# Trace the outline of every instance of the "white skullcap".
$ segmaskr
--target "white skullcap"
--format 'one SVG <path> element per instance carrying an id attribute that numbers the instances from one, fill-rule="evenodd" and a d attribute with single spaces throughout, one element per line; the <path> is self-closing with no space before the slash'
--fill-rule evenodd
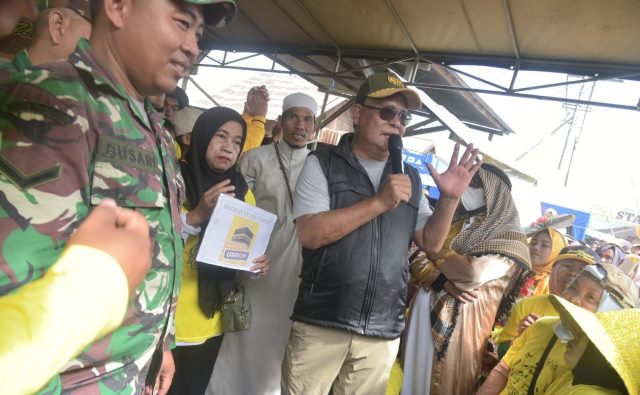
<path id="1" fill-rule="evenodd" d="M 195 123 L 197 119 L 204 111 L 200 109 L 195 107 L 186 107 L 181 110 L 176 112 L 174 121 L 174 125 L 176 130 L 176 137 L 192 132 Z"/>
<path id="2" fill-rule="evenodd" d="M 317 115 L 317 108 L 318 106 L 315 100 L 310 96 L 306 94 L 298 92 L 289 95 L 284 98 L 283 103 L 283 113 L 289 109 L 293 107 L 298 107 L 305 108 L 311 111 L 314 115 Z"/>

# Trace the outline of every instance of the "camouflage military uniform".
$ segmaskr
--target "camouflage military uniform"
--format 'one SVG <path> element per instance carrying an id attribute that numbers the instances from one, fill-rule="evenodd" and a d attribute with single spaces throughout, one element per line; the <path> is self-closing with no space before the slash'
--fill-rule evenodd
<path id="1" fill-rule="evenodd" d="M 9 62 L 4 63 L 0 65 L 0 82 L 5 81 L 13 75 L 26 69 L 32 66 L 31 60 L 29 59 L 28 54 L 26 49 L 23 49 L 15 54 L 13 59 Z"/>
<path id="2" fill-rule="evenodd" d="M 92 58 L 88 41 L 82 40 L 67 62 L 57 62 L 16 75 L 0 86 L 0 239 L 3 247 L 0 253 L 0 296 L 40 277 L 56 261 L 67 239 L 92 207 L 109 196 L 121 206 L 133 208 L 142 213 L 150 224 L 151 236 L 154 241 L 152 268 L 138 289 L 120 328 L 86 348 L 43 392 L 50 393 L 68 392 L 94 394 L 137 394 L 141 392 L 151 356 L 159 341 L 164 341 L 165 351 L 174 345 L 173 317 L 181 269 L 182 245 L 179 212 L 183 199 L 183 181 L 179 173 L 172 138 L 160 125 L 158 117 L 147 100 L 144 106 L 149 119 L 111 75 Z"/>

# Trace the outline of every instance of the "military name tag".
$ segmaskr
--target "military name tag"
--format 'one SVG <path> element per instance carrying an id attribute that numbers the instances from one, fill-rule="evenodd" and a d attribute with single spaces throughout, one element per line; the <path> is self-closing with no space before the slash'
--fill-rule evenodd
<path id="1" fill-rule="evenodd" d="M 156 157 L 152 151 L 140 148 L 135 143 L 123 141 L 110 136 L 100 135 L 98 145 L 97 161 L 110 163 L 125 167 L 133 167 L 142 170 L 155 173 L 159 173 L 160 171 Z"/>

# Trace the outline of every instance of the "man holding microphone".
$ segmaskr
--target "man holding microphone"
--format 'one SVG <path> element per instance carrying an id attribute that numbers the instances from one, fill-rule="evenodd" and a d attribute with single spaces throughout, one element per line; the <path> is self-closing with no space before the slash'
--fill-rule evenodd
<path id="1" fill-rule="evenodd" d="M 430 254 L 441 250 L 460 197 L 482 162 L 477 160 L 478 151 L 470 145 L 458 161 L 459 146 L 454 149 L 449 168 L 440 175 L 427 165 L 441 193 L 440 199 L 432 213 L 422 192 L 419 174 L 411 166 L 393 171 L 390 156 L 394 135 L 402 136 L 411 120 L 410 110 L 417 110 L 422 105 L 419 96 L 392 73 L 378 73 L 370 76 L 359 89 L 353 115 L 355 133 L 344 135 L 337 147 L 313 152 L 306 162 L 298 181 L 294 199 L 294 214 L 303 251 L 303 262 L 300 287 L 292 317 L 294 321 L 282 368 L 282 390 L 288 394 L 327 394 L 332 387 L 334 394 L 353 393 L 383 394 L 385 390 L 389 372 L 397 353 L 403 321 L 408 275 L 407 249 L 411 241 Z"/>

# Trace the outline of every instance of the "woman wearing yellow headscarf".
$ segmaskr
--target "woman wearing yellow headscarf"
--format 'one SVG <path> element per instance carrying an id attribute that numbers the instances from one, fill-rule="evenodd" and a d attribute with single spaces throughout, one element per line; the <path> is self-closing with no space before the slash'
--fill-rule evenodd
<path id="1" fill-rule="evenodd" d="M 532 295 L 536 295 L 549 294 L 549 276 L 555 259 L 566 245 L 566 241 L 563 235 L 557 230 L 550 228 L 545 228 L 538 231 L 531 236 L 529 243 L 529 250 L 531 259 L 532 267 L 535 273 L 533 285 L 534 289 Z"/>

